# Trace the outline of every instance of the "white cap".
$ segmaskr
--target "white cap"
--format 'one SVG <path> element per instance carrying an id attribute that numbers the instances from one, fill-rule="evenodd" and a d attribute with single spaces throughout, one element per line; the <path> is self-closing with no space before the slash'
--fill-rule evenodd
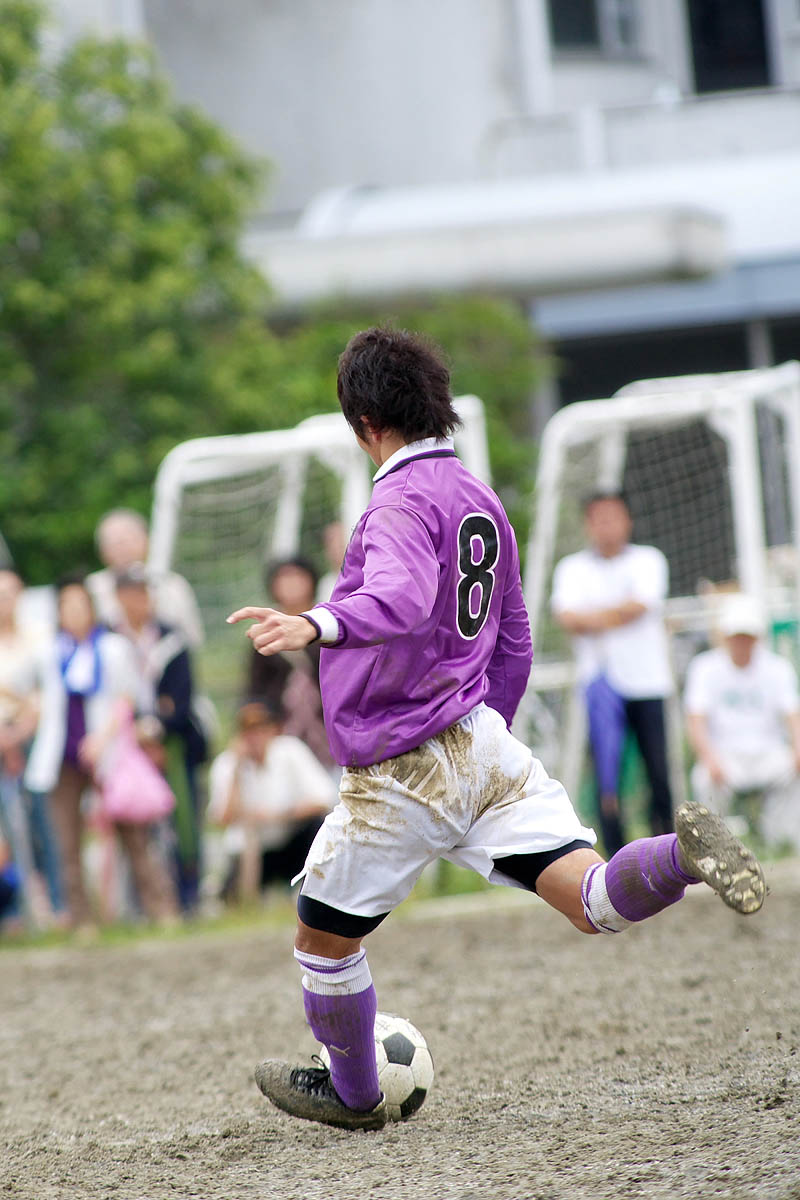
<path id="1" fill-rule="evenodd" d="M 737 592 L 726 597 L 720 609 L 718 623 L 719 632 L 725 637 L 741 634 L 759 637 L 765 633 L 765 622 L 763 612 L 760 605 L 753 597 Z"/>

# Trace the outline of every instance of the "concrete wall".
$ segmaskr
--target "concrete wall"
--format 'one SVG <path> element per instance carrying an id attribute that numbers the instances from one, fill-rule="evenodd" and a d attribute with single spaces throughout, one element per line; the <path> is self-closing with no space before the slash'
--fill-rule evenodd
<path id="1" fill-rule="evenodd" d="M 144 0 L 147 29 L 181 97 L 196 102 L 235 133 L 252 150 L 271 158 L 278 167 L 272 199 L 278 209 L 298 209 L 319 189 L 349 183 L 388 185 L 466 179 L 475 176 L 478 145 L 487 123 L 517 111 L 517 92 L 508 5 L 502 0 L 356 0 L 233 0 L 221 5 L 207 0 Z"/>

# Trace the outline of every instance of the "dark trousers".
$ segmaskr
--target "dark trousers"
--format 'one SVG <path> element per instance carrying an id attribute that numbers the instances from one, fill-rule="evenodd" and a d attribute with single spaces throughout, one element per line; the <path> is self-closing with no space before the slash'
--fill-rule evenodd
<path id="1" fill-rule="evenodd" d="M 302 869 L 312 842 L 323 822 L 323 817 L 314 817 L 297 825 L 288 840 L 281 847 L 269 848 L 262 851 L 260 867 L 260 887 L 263 889 L 273 882 L 283 882 L 288 884 Z M 238 856 L 232 862 L 221 891 L 221 897 L 227 901 L 235 899 L 238 891 L 241 861 Z"/>
<path id="2" fill-rule="evenodd" d="M 651 831 L 655 835 L 671 831 L 673 827 L 672 803 L 667 756 L 664 705 L 662 698 L 627 699 L 620 696 L 602 676 L 587 687 L 586 696 L 590 743 L 597 781 L 597 808 L 601 834 L 607 854 L 614 854 L 626 841 L 619 799 L 620 771 L 625 735 L 629 728 L 634 734 L 643 760 L 650 789 L 649 811 Z"/>

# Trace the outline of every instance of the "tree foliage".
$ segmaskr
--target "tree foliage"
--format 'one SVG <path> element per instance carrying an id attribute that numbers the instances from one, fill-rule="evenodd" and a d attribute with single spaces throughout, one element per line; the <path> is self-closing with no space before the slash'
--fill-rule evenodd
<path id="1" fill-rule="evenodd" d="M 156 466 L 173 445 L 189 437 L 283 427 L 335 405 L 335 359 L 353 329 L 386 315 L 327 307 L 288 330 L 270 328 L 268 284 L 238 250 L 245 220 L 264 183 L 264 167 L 243 153 L 227 134 L 195 110 L 175 103 L 147 48 L 125 42 L 81 39 L 55 59 L 41 52 L 44 11 L 32 0 L 0 0 L 0 528 L 20 569 L 31 582 L 48 582 L 58 571 L 91 562 L 93 527 L 103 510 L 125 504 L 147 513 Z M 512 502 L 530 473 L 530 448 L 522 448 L 528 397 L 539 361 L 527 322 L 513 305 L 475 297 L 392 313 L 397 323 L 429 332 L 446 348 L 455 366 L 454 388 L 478 392 L 489 405 L 494 470 Z"/>

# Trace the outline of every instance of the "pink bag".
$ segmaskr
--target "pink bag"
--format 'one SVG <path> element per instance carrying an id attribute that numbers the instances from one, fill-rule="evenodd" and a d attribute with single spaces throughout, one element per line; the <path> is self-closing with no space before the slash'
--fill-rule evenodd
<path id="1" fill-rule="evenodd" d="M 175 806 L 175 797 L 165 778 L 136 741 L 132 718 L 129 712 L 110 751 L 107 767 L 105 763 L 100 789 L 101 795 L 101 809 L 103 817 L 112 822 L 147 824 L 159 821 L 168 815 Z"/>

